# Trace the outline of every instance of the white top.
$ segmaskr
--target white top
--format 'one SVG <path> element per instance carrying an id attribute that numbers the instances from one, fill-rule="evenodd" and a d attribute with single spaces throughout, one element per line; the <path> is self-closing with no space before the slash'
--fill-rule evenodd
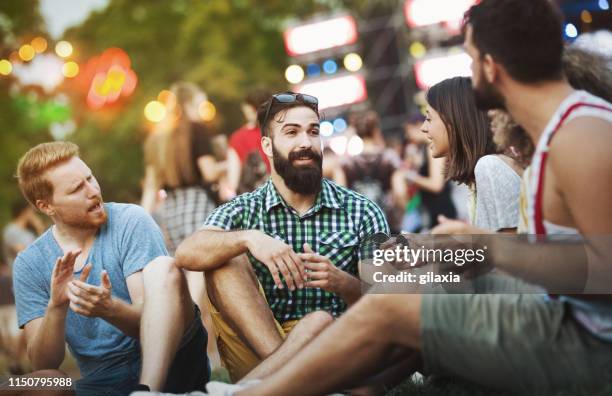
<path id="1" fill-rule="evenodd" d="M 513 228 L 517 227 L 519 216 L 519 199 L 521 184 L 521 178 L 514 169 L 497 155 L 487 155 L 479 159 L 475 167 L 475 190 L 470 188 L 470 222 L 477 227 L 493 231 L 505 228 Z"/>

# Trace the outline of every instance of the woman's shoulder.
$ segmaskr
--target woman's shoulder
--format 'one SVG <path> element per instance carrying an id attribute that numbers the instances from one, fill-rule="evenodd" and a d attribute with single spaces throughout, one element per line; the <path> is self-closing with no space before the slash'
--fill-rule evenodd
<path id="1" fill-rule="evenodd" d="M 476 178 L 480 175 L 513 175 L 520 179 L 520 175 L 514 167 L 512 163 L 513 160 L 509 157 L 499 154 L 491 154 L 481 157 L 477 162 L 474 170 Z"/>

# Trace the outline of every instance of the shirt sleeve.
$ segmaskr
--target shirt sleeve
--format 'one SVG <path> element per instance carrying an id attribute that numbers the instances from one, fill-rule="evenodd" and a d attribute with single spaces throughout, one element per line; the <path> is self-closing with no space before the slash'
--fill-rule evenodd
<path id="1" fill-rule="evenodd" d="M 18 256 L 15 261 L 13 269 L 13 284 L 19 329 L 23 329 L 24 325 L 33 320 L 44 316 L 50 297 L 50 282 L 45 280 L 41 273 L 30 265 L 22 256 Z"/>
<path id="2" fill-rule="evenodd" d="M 378 234 L 384 234 L 389 236 L 390 231 L 388 223 L 384 214 L 380 207 L 370 200 L 366 200 L 359 235 L 360 242 L 359 251 L 359 261 L 371 257 L 371 249 L 373 248 L 375 241 L 373 237 Z"/>
<path id="3" fill-rule="evenodd" d="M 515 171 L 501 159 L 496 156 L 489 155 L 481 158 L 477 163 L 475 170 L 476 187 L 475 226 L 495 231 L 502 228 L 513 228 L 517 227 L 519 219 L 519 205 L 520 183 L 521 179 Z"/>
<path id="4" fill-rule="evenodd" d="M 207 226 L 214 226 L 226 230 L 234 230 L 243 228 L 243 223 L 242 219 L 243 209 L 239 198 L 236 198 L 218 207 L 212 211 L 205 221 L 202 227 L 203 228 Z"/>
<path id="5" fill-rule="evenodd" d="M 127 220 L 127 225 L 123 229 L 122 238 L 120 244 L 121 258 L 123 274 L 125 278 L 141 270 L 150 262 L 154 259 L 160 256 L 167 256 L 168 254 L 161 231 L 150 215 L 142 208 L 136 205 L 131 205 L 124 215 Z"/>

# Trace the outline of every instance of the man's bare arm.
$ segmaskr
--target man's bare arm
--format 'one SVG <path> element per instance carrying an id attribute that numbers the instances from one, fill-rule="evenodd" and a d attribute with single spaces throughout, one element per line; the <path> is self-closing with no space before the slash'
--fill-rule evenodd
<path id="1" fill-rule="evenodd" d="M 193 271 L 203 271 L 216 269 L 231 259 L 240 255 L 248 251 L 248 241 L 251 230 L 245 230 L 227 231 L 217 227 L 209 227 L 195 233 L 183 241 L 176 250 L 176 255 L 177 265 L 182 268 Z"/>
<path id="2" fill-rule="evenodd" d="M 573 120 L 557 133 L 550 146 L 550 170 L 554 175 L 556 185 L 570 214 L 575 227 L 585 239 L 587 243 L 572 243 L 552 242 L 514 246 L 509 245 L 501 247 L 499 254 L 505 251 L 505 255 L 495 263 L 506 271 L 533 283 L 541 285 L 550 290 L 560 289 L 579 290 L 581 286 L 594 293 L 605 292 L 612 287 L 611 261 L 612 255 L 612 163 L 612 124 L 598 119 L 584 117 Z"/>
<path id="3" fill-rule="evenodd" d="M 176 252 L 177 266 L 192 271 L 206 271 L 215 269 L 223 265 L 233 258 L 248 251 L 258 260 L 268 267 L 277 287 L 282 288 L 281 274 L 289 289 L 302 288 L 304 284 L 304 269 L 301 260 L 289 245 L 258 230 L 247 230 L 227 231 L 211 227 L 195 233 L 180 244 Z"/>
<path id="4" fill-rule="evenodd" d="M 44 317 L 35 319 L 27 323 L 24 328 L 27 346 L 27 353 L 34 370 L 53 369 L 58 369 L 63 361 L 65 354 L 65 322 L 68 306 L 56 306 L 50 303 Z"/>

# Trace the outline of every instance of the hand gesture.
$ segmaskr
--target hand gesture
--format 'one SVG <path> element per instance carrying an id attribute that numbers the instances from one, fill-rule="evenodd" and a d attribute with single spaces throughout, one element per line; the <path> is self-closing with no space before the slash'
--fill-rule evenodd
<path id="1" fill-rule="evenodd" d="M 347 282 L 351 280 L 352 276 L 334 265 L 327 257 L 318 254 L 313 251 L 309 244 L 304 244 L 304 253 L 298 255 L 303 262 L 305 267 L 308 271 L 306 274 L 307 279 L 306 286 L 320 288 L 326 291 L 339 294 L 344 289 Z"/>
<path id="2" fill-rule="evenodd" d="M 50 288 L 50 305 L 57 307 L 61 307 L 65 306 L 70 302 L 67 294 L 68 284 L 73 278 L 74 265 L 77 257 L 81 254 L 81 250 L 73 250 L 67 252 L 64 256 L 57 259 L 52 272 Z"/>
<path id="3" fill-rule="evenodd" d="M 254 257 L 268 267 L 276 285 L 279 289 L 283 289 L 283 284 L 280 278 L 281 273 L 288 288 L 292 291 L 295 290 L 296 286 L 300 289 L 304 287 L 305 277 L 305 271 L 300 258 L 289 245 L 256 230 L 249 242 L 249 250 Z"/>
<path id="4" fill-rule="evenodd" d="M 70 302 L 70 308 L 76 313 L 89 317 L 107 317 L 112 315 L 114 305 L 111 292 L 112 286 L 108 274 L 104 269 L 101 274 L 101 286 L 96 286 L 86 283 L 87 278 L 91 269 L 91 263 L 84 268 L 84 270 L 78 280 L 75 279 L 68 284 L 68 295 Z"/>

